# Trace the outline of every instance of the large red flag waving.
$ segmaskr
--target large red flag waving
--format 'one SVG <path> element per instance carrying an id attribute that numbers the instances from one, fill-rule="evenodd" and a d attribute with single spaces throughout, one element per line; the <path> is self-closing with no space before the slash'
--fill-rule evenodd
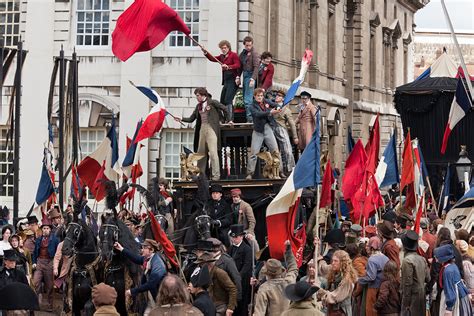
<path id="1" fill-rule="evenodd" d="M 152 49 L 162 42 L 171 31 L 179 31 L 189 35 L 190 30 L 176 12 L 163 2 L 159 0 L 135 0 L 133 4 L 119 16 L 115 29 L 112 35 L 112 50 L 115 56 L 124 61 L 131 57 L 134 53 L 139 52 L 148 51 Z"/>
<path id="2" fill-rule="evenodd" d="M 320 208 L 323 208 L 331 205 L 332 201 L 331 189 L 332 185 L 335 181 L 333 171 L 331 167 L 330 160 L 328 160 L 323 178 L 321 194 L 320 203 Z"/>
<path id="3" fill-rule="evenodd" d="M 352 216 L 353 220 L 357 220 L 363 216 L 366 220 L 376 212 L 376 209 L 384 204 L 374 175 L 378 165 L 378 158 L 380 143 L 380 139 L 379 116 L 377 115 L 369 142 L 370 143 L 367 164 L 365 167 L 365 171 L 362 183 L 361 185 L 351 200 L 353 207 L 353 211 Z"/>
<path id="4" fill-rule="evenodd" d="M 151 211 L 148 211 L 149 219 L 150 217 L 152 231 L 156 241 L 162 245 L 165 254 L 170 261 L 173 265 L 178 266 L 178 264 L 175 257 L 176 257 L 176 251 L 173 244 L 168 238 L 164 232 Z"/>
<path id="5" fill-rule="evenodd" d="M 400 186 L 400 192 L 408 185 L 414 182 L 414 162 L 413 157 L 411 140 L 410 131 L 408 131 L 405 141 L 403 153 L 402 172 Z"/>
<path id="6" fill-rule="evenodd" d="M 345 201 L 351 200 L 351 199 L 361 184 L 363 179 L 367 158 L 365 150 L 361 140 L 359 139 L 350 154 L 346 162 L 345 167 L 345 171 L 342 180 L 342 190 L 344 197 Z"/>

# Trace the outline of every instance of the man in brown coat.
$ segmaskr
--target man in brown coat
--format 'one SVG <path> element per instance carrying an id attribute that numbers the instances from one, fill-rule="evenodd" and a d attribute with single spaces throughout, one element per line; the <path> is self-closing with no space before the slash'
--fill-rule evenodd
<path id="1" fill-rule="evenodd" d="M 231 207 L 233 214 L 234 219 L 234 223 L 240 224 L 244 225 L 244 228 L 247 233 L 254 235 L 254 230 L 256 223 L 255 217 L 252 208 L 249 203 L 246 202 L 241 199 L 242 193 L 240 189 L 236 188 L 231 190 L 231 194 L 233 203 L 232 203 Z"/>
<path id="2" fill-rule="evenodd" d="M 311 99 L 311 94 L 305 91 L 301 93 L 300 97 L 302 101 L 300 105 L 300 111 L 297 118 L 295 122 L 298 127 L 298 137 L 299 141 L 298 146 L 302 152 L 311 140 L 316 124 L 316 115 L 317 111 L 316 107 L 312 104 Z"/>
<path id="3" fill-rule="evenodd" d="M 205 173 L 208 162 L 207 156 L 209 157 L 211 165 L 211 180 L 215 181 L 220 179 L 220 170 L 218 150 L 219 149 L 220 123 L 224 116 L 228 116 L 227 108 L 216 100 L 212 100 L 205 87 L 195 89 L 194 93 L 198 102 L 194 111 L 190 117 L 184 118 L 175 118 L 175 121 L 191 123 L 196 120 L 195 134 L 194 139 L 194 150 L 205 155 L 207 157 L 198 161 L 198 166 L 201 172 Z"/>
<path id="4" fill-rule="evenodd" d="M 395 234 L 395 230 L 393 225 L 390 221 L 384 220 L 384 222 L 377 224 L 377 228 L 379 235 L 383 242 L 381 250 L 383 254 L 396 263 L 398 268 L 400 268 L 400 258 L 399 256 L 400 250 L 393 238 Z"/>
<path id="5" fill-rule="evenodd" d="M 212 253 L 208 252 L 204 252 L 197 260 L 196 263 L 203 266 L 206 265 L 209 270 L 211 278 L 211 283 L 209 287 L 209 294 L 216 307 L 216 315 L 223 316 L 231 316 L 237 305 L 237 288 L 227 273 L 223 270 L 214 265 L 216 259 Z"/>
<path id="6" fill-rule="evenodd" d="M 284 256 L 287 263 L 287 271 L 284 275 L 285 270 L 279 260 L 273 259 L 267 260 L 263 268 L 267 279 L 268 280 L 259 287 L 255 300 L 254 316 L 275 315 L 279 315 L 283 312 L 288 309 L 290 302 L 283 294 L 284 288 L 288 285 L 296 282 L 298 271 L 296 260 L 292 252 L 290 241 L 285 241 L 285 252 Z"/>

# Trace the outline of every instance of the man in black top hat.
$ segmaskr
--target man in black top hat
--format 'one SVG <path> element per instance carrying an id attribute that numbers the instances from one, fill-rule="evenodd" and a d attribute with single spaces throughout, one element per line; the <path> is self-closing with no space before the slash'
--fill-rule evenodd
<path id="1" fill-rule="evenodd" d="M 396 231 L 397 231 L 397 237 L 400 238 L 401 238 L 406 234 L 407 230 L 407 226 L 412 220 L 411 216 L 405 213 L 404 213 L 396 217 L 394 226 Z"/>
<path id="2" fill-rule="evenodd" d="M 250 279 L 252 275 L 252 249 L 244 240 L 245 233 L 243 224 L 236 224 L 231 226 L 230 234 L 232 245 L 229 250 L 229 253 L 233 259 L 241 276 L 242 292 L 242 298 L 234 312 L 235 315 L 246 315 L 248 312 L 247 308 L 250 300 Z"/>
<path id="3" fill-rule="evenodd" d="M 197 308 L 206 316 L 212 316 L 216 315 L 216 310 L 215 306 L 208 293 L 207 290 L 211 282 L 209 270 L 207 266 L 203 266 L 202 268 L 196 270 L 192 275 L 190 279 L 189 288 L 190 293 L 192 294 L 194 298 L 193 305 Z"/>
<path id="4" fill-rule="evenodd" d="M 425 282 L 430 281 L 430 275 L 426 260 L 417 253 L 419 235 L 414 230 L 408 230 L 402 238 L 402 241 L 405 253 L 401 268 L 401 286 L 400 291 L 402 294 L 402 305 L 401 309 L 402 315 L 424 315 L 426 311 L 425 292 Z"/>
<path id="5" fill-rule="evenodd" d="M 213 228 L 211 234 L 215 237 L 219 239 L 228 247 L 229 245 L 229 239 L 227 233 L 232 222 L 232 215 L 230 205 L 226 201 L 222 199 L 222 186 L 219 184 L 212 184 L 211 187 L 211 194 L 212 200 L 208 204 L 208 209 L 209 215 L 212 220 L 211 224 Z"/>
<path id="6" fill-rule="evenodd" d="M 25 274 L 21 271 L 16 268 L 16 262 L 18 258 L 14 249 L 4 250 L 4 266 L 0 268 L 0 289 L 9 284 L 15 282 L 20 282 L 28 285 L 28 281 Z"/>
<path id="7" fill-rule="evenodd" d="M 40 229 L 38 224 L 39 222 L 36 216 L 28 216 L 27 218 L 29 227 L 27 227 L 35 233 L 35 238 L 39 238 L 41 235 L 42 234 L 41 229 Z"/>

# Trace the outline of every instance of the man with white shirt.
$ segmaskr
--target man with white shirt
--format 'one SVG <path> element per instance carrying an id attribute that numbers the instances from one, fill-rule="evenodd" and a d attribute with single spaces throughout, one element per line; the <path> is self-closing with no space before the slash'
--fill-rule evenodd
<path id="1" fill-rule="evenodd" d="M 228 121 L 228 112 L 226 106 L 221 104 L 216 100 L 212 100 L 205 87 L 195 89 L 194 93 L 198 102 L 194 111 L 190 117 L 184 118 L 175 117 L 175 121 L 191 123 L 196 120 L 194 143 L 194 150 L 198 153 L 206 154 L 206 157 L 198 162 L 198 166 L 201 172 L 205 174 L 209 156 L 211 167 L 211 180 L 215 181 L 220 179 L 220 172 L 219 157 L 218 153 L 220 140 L 220 123 L 225 117 Z"/>

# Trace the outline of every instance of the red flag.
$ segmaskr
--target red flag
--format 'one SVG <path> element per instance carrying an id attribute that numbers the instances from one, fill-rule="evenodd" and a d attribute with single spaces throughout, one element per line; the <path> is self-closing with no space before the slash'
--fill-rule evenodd
<path id="1" fill-rule="evenodd" d="M 331 167 L 330 161 L 329 159 L 326 165 L 325 172 L 323 177 L 321 194 L 320 201 L 320 208 L 323 208 L 332 204 L 332 196 L 331 191 L 332 185 L 335 181 L 333 171 Z"/>
<path id="2" fill-rule="evenodd" d="M 109 180 L 105 175 L 105 166 L 106 162 L 104 161 L 101 168 L 98 173 L 93 186 L 91 189 L 94 196 L 97 202 L 100 202 L 106 195 L 105 182 Z"/>
<path id="3" fill-rule="evenodd" d="M 410 131 L 408 131 L 405 141 L 403 153 L 402 172 L 400 186 L 400 192 L 409 184 L 414 182 L 414 162 L 413 157 L 411 140 Z"/>
<path id="4" fill-rule="evenodd" d="M 149 219 L 150 217 L 152 231 L 156 241 L 161 244 L 165 253 L 167 257 L 173 265 L 178 266 L 178 265 L 175 258 L 176 256 L 176 251 L 173 244 L 172 243 L 168 238 L 164 232 L 151 211 L 148 211 Z"/>
<path id="5" fill-rule="evenodd" d="M 379 116 L 377 115 L 370 140 L 369 153 L 367 164 L 365 167 L 365 172 L 362 183 L 357 192 L 356 192 L 351 200 L 353 206 L 352 219 L 357 221 L 362 215 L 366 220 L 375 213 L 377 208 L 384 205 L 377 182 L 376 183 L 375 173 L 378 163 L 378 157 L 380 145 L 380 139 Z"/>
<path id="6" fill-rule="evenodd" d="M 134 53 L 138 52 L 149 51 L 162 42 L 171 31 L 179 31 L 189 35 L 190 30 L 176 12 L 163 2 L 159 0 L 135 0 L 119 17 L 117 21 L 116 27 L 112 35 L 112 50 L 115 56 L 124 61 L 131 57 Z"/>
<path id="7" fill-rule="evenodd" d="M 421 216 L 423 212 L 424 197 L 423 196 L 420 200 L 419 206 L 417 211 L 416 218 L 413 230 L 418 234 L 419 234 L 420 230 L 420 226 Z"/>
<path id="8" fill-rule="evenodd" d="M 361 184 L 363 179 L 367 158 L 365 150 L 361 140 L 358 140 L 346 161 L 345 167 L 345 171 L 342 180 L 342 190 L 344 197 L 346 201 L 351 199 Z"/>

